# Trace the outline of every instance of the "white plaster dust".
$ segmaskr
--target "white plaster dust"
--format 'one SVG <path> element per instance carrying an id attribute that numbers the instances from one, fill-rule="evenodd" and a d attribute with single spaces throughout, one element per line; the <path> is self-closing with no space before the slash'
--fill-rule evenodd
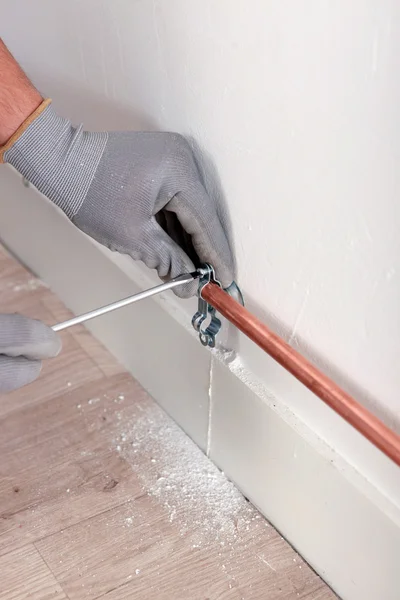
<path id="1" fill-rule="evenodd" d="M 17 293 L 22 292 L 29 292 L 44 288 L 48 289 L 48 286 L 44 282 L 37 278 L 33 277 L 32 278 L 14 281 L 12 282 L 8 282 L 6 286 L 7 289 L 11 289 L 12 291 Z"/>
<path id="2" fill-rule="evenodd" d="M 248 530 L 250 522 L 261 519 L 258 512 L 227 478 L 158 406 L 145 407 L 141 416 L 130 423 L 125 423 L 114 439 L 114 448 L 129 462 L 141 481 L 145 491 L 160 502 L 167 511 L 170 522 L 176 522 L 183 533 L 193 528 L 197 532 L 194 545 L 198 547 L 217 540 L 221 546 L 233 543 L 240 530 Z"/>

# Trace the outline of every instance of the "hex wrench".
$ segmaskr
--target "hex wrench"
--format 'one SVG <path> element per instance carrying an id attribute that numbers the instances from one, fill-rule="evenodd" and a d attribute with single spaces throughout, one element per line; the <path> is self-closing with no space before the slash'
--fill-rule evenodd
<path id="1" fill-rule="evenodd" d="M 168 290 L 172 289 L 190 282 L 199 278 L 202 273 L 200 268 L 198 272 L 182 274 L 167 282 L 144 291 L 104 306 L 88 312 L 52 326 L 53 331 L 57 332 L 75 325 L 83 323 L 89 320 L 123 307 L 156 295 Z"/>

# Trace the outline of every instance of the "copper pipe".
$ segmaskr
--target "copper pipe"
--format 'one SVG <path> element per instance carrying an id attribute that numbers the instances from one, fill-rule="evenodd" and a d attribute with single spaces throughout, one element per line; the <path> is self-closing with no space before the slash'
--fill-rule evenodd
<path id="1" fill-rule="evenodd" d="M 207 284 L 202 291 L 202 297 L 221 314 L 295 377 L 399 466 L 400 466 L 400 436 L 390 429 L 368 410 L 348 394 L 272 331 L 251 313 L 215 284 Z"/>

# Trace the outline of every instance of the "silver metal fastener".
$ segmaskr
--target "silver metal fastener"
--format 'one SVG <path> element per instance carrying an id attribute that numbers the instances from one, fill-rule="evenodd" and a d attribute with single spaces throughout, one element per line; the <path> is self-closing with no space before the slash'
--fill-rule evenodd
<path id="1" fill-rule="evenodd" d="M 199 272 L 180 275 L 165 283 L 128 297 L 88 312 L 60 323 L 54 325 L 52 329 L 57 332 L 72 326 L 83 323 L 89 320 L 123 307 L 139 301 L 190 282 L 196 279 L 200 276 Z"/>

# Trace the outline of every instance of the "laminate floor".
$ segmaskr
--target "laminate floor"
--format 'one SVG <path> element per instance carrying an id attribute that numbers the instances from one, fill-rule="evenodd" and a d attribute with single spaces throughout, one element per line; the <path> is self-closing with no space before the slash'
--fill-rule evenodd
<path id="1" fill-rule="evenodd" d="M 27 387 L 0 397 L 0 600 L 94 599 L 121 600 L 131 598 L 149 600 L 300 600 L 330 600 L 336 596 L 274 529 L 154 402 L 141 387 L 82 325 L 62 332 L 63 350 L 56 359 L 46 361 L 40 379 Z M 0 312 L 20 312 L 51 324 L 69 318 L 71 314 L 55 295 L 0 247 Z"/>

